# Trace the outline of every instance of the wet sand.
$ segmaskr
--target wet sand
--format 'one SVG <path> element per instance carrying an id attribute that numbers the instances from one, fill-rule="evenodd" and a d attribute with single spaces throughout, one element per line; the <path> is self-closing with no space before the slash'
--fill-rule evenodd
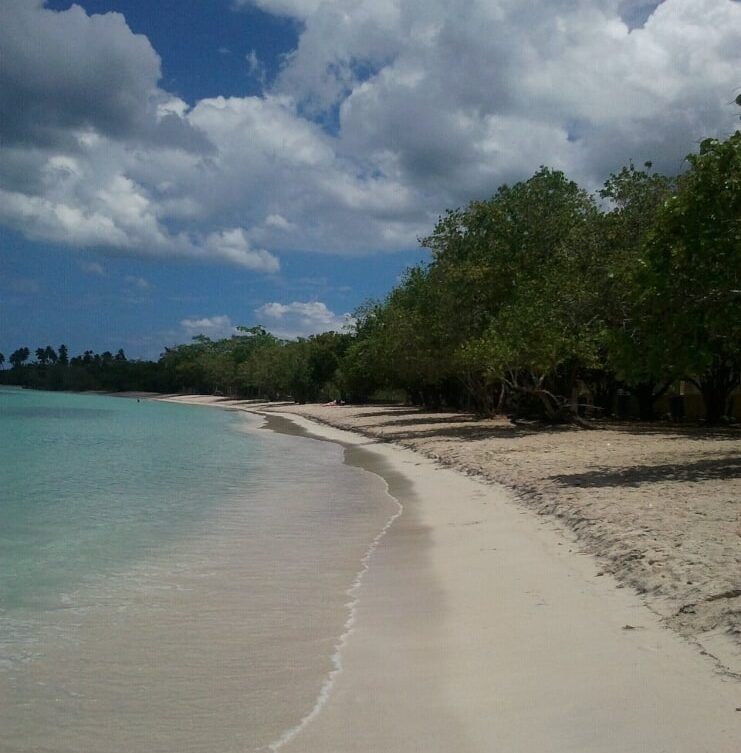
<path id="1" fill-rule="evenodd" d="M 393 442 L 485 482 L 496 482 L 507 487 L 520 505 L 560 525 L 572 545 L 597 557 L 599 571 L 616 576 L 620 583 L 636 591 L 669 627 L 695 642 L 728 670 L 741 676 L 741 431 L 737 428 L 705 430 L 700 427 L 626 423 L 605 425 L 592 430 L 557 427 L 514 425 L 505 419 L 483 420 L 467 414 L 431 413 L 400 407 L 358 407 L 288 406 L 280 408 L 385 442 Z"/>
<path id="2" fill-rule="evenodd" d="M 372 436 L 372 428 L 346 434 L 325 424 L 364 420 L 360 410 L 282 407 L 297 424 L 328 439 L 361 446 L 376 458 L 373 470 L 390 479 L 390 490 L 405 507 L 374 553 L 360 591 L 354 625 L 342 650 L 342 667 L 321 710 L 280 750 L 325 753 L 434 751 L 609 752 L 736 753 L 741 736 L 741 683 L 693 644 L 665 626 L 660 615 L 577 546 L 551 519 L 527 509 L 507 487 L 471 478 L 428 457 Z"/>

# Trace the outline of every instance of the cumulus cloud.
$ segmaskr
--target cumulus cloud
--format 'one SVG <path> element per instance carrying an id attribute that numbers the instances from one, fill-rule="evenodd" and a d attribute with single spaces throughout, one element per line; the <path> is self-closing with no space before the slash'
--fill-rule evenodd
<path id="1" fill-rule="evenodd" d="M 145 36 L 131 34 L 121 14 L 88 17 L 80 7 L 74 6 L 64 13 L 57 13 L 43 8 L 42 0 L 4 0 L 0 14 L 0 46 L 3 52 L 3 64 L 0 68 L 0 110 L 3 115 L 1 128 L 4 144 L 51 143 L 67 139 L 72 128 L 93 128 L 102 133 L 121 135 L 138 127 L 146 118 L 147 103 L 160 75 L 160 59 Z"/>
<path id="2" fill-rule="evenodd" d="M 301 302 L 294 301 L 288 304 L 283 304 L 276 302 L 267 303 L 255 310 L 255 314 L 264 321 L 264 326 L 279 337 L 291 339 L 329 331 L 342 332 L 354 323 L 353 317 L 349 314 L 338 315 L 331 311 L 324 303 L 319 301 Z"/>
<path id="3" fill-rule="evenodd" d="M 145 36 L 132 33 L 123 15 L 116 13 L 89 16 L 77 4 L 62 12 L 47 10 L 41 0 L 4 0 L 0 7 L 0 47 L 3 63 L 0 67 L 0 130 L 4 145 L 40 146 L 59 145 L 74 146 L 75 130 L 89 130 L 115 138 L 141 138 L 187 146 L 206 145 L 186 122 L 170 113 L 157 117 L 157 101 L 167 96 L 157 88 L 160 72 L 160 58 Z"/>
<path id="4" fill-rule="evenodd" d="M 199 318 L 189 318 L 183 319 L 180 323 L 182 329 L 186 335 L 190 338 L 201 335 L 214 339 L 226 338 L 235 333 L 235 326 L 227 315 L 215 315 L 215 316 Z"/>
<path id="5" fill-rule="evenodd" d="M 674 171 L 700 135 L 732 129 L 733 112 L 726 106 L 741 62 L 741 5 L 730 0 L 668 0 L 657 7 L 644 26 L 630 31 L 620 14 L 620 4 L 611 0 L 584 2 L 537 0 L 524 5 L 510 0 L 468 2 L 466 14 L 450 3 L 397 0 L 374 7 L 374 25 L 385 31 L 386 45 L 394 47 L 390 60 L 373 77 L 356 85 L 348 95 L 340 95 L 342 144 L 351 152 L 366 155 L 404 182 L 452 204 L 492 192 L 499 183 L 524 178 L 542 163 L 562 168 L 592 185 L 629 158 L 652 159 L 659 168 Z M 281 78 L 283 86 L 314 101 L 326 96 L 329 86 L 312 72 L 321 70 L 343 82 L 367 55 L 364 39 L 348 48 L 347 33 L 334 46 L 310 20 L 298 51 Z M 356 29 L 369 23 L 366 14 L 349 1 L 342 6 L 358 19 Z M 396 21 L 388 8 L 390 4 L 397 12 Z"/>
<path id="6" fill-rule="evenodd" d="M 234 0 L 300 21 L 300 39 L 271 86 L 259 97 L 213 97 L 189 104 L 160 88 L 160 59 L 147 38 L 132 33 L 121 14 L 89 15 L 76 6 L 60 13 L 46 9 L 40 0 L 4 0 L 0 5 L 0 104 L 0 220 L 27 236 L 107 253 L 190 259 L 236 265 L 255 273 L 276 273 L 279 253 L 306 250 L 355 255 L 414 247 L 442 211 L 491 194 L 502 183 L 527 178 L 541 163 L 560 169 L 593 189 L 628 160 L 652 160 L 657 169 L 674 173 L 702 136 L 729 134 L 738 124 L 732 100 L 741 67 L 741 4 L 732 0 L 540 0 L 468 0 L 465 6 L 440 0 Z M 258 76 L 261 63 L 254 54 L 246 61 Z"/>
<path id="7" fill-rule="evenodd" d="M 234 228 L 209 235 L 206 241 L 206 247 L 212 251 L 214 256 L 250 269 L 273 273 L 278 271 L 280 267 L 278 258 L 263 249 L 253 250 L 242 228 Z"/>

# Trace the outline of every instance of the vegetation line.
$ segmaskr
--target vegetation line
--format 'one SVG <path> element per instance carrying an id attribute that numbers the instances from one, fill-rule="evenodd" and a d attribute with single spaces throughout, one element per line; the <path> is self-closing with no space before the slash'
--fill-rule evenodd
<path id="1" fill-rule="evenodd" d="M 706 422 L 715 423 L 734 411 L 729 401 L 741 382 L 741 131 L 724 140 L 708 139 L 687 160 L 687 171 L 673 178 L 631 165 L 610 176 L 596 198 L 558 171 L 542 168 L 526 181 L 501 187 L 492 198 L 445 214 L 422 244 L 433 252 L 429 263 L 413 267 L 383 301 L 368 302 L 357 311 L 353 332 L 326 333 L 295 341 L 281 341 L 261 327 L 241 328 L 236 336 L 216 341 L 200 335 L 192 343 L 166 349 L 158 362 L 128 361 L 122 352 L 67 357 L 66 348 L 38 348 L 34 364 L 26 347 L 9 355 L 11 369 L 0 372 L 1 382 L 51 389 L 88 389 L 220 393 L 247 398 L 362 401 L 381 396 L 396 396 L 414 404 L 561 421 L 578 421 L 581 415 L 637 414 L 641 419 L 653 419 L 657 400 L 666 394 L 674 417 L 683 415 L 682 391 L 692 385 L 702 396 Z"/>

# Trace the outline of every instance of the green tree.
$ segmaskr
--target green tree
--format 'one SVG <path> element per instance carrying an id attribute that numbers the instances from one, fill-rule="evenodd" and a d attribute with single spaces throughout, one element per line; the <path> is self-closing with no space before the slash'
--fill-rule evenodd
<path id="1" fill-rule="evenodd" d="M 423 243 L 434 249 L 430 275 L 435 287 L 443 291 L 440 300 L 441 323 L 448 328 L 445 346 L 458 371 L 466 371 L 492 392 L 505 388 L 498 402 L 501 407 L 506 392 L 518 410 L 531 410 L 534 399 L 549 418 L 558 419 L 574 413 L 572 396 L 580 369 L 592 364 L 596 297 L 593 288 L 585 284 L 583 269 L 593 260 L 597 206 L 586 192 L 560 172 L 542 168 L 525 182 L 501 187 L 489 202 L 473 202 L 467 210 L 449 213 Z"/>
<path id="2" fill-rule="evenodd" d="M 343 397 L 340 387 L 337 381 L 337 374 L 340 362 L 348 348 L 352 337 L 348 334 L 330 331 L 310 336 L 307 341 L 308 359 L 308 367 L 311 384 L 312 399 L 335 399 Z"/>
<path id="3" fill-rule="evenodd" d="M 387 364 L 383 349 L 383 332 L 384 326 L 381 320 L 383 307 L 378 301 L 367 301 L 356 309 L 353 315 L 355 321 L 354 332 L 346 350 L 339 363 L 336 378 L 344 397 L 351 402 L 365 403 L 375 391 L 388 384 Z"/>
<path id="4" fill-rule="evenodd" d="M 655 230 L 647 246 L 644 274 L 641 279 L 647 315 L 654 325 L 654 336 L 650 343 L 653 360 L 669 363 L 673 371 L 695 381 L 704 398 L 707 422 L 716 423 L 723 414 L 729 394 L 741 380 L 741 132 L 737 131 L 726 140 L 708 139 L 703 141 L 698 154 L 688 156 L 689 170 L 679 178 L 676 192 L 662 207 Z"/>
<path id="5" fill-rule="evenodd" d="M 612 208 L 602 216 L 602 253 L 592 268 L 591 284 L 598 288 L 605 328 L 604 354 L 605 368 L 600 370 L 599 378 L 593 381 L 593 392 L 604 390 L 603 407 L 607 409 L 619 382 L 610 378 L 613 374 L 634 393 L 638 401 L 640 418 L 647 420 L 654 417 L 654 404 L 676 377 L 669 363 L 650 346 L 657 334 L 656 323 L 646 316 L 643 290 L 640 280 L 643 268 L 645 244 L 655 228 L 659 211 L 673 190 L 674 179 L 651 172 L 651 163 L 645 163 L 646 170 L 638 170 L 631 164 L 608 178 L 600 192 L 601 197 L 610 201 Z"/>
<path id="6" fill-rule="evenodd" d="M 9 357 L 9 361 L 13 369 L 20 369 L 22 366 L 28 359 L 30 355 L 30 350 L 26 347 L 22 347 L 13 352 Z"/>

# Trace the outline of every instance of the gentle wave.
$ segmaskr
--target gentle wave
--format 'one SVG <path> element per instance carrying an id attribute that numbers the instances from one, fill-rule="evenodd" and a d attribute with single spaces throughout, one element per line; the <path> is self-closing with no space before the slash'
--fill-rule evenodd
<path id="1" fill-rule="evenodd" d="M 369 569 L 373 555 L 381 541 L 393 524 L 404 513 L 404 507 L 398 499 L 391 497 L 398 507 L 397 511 L 391 516 L 377 536 L 373 540 L 361 560 L 361 567 L 347 593 L 351 600 L 346 605 L 349 615 L 344 625 L 344 630 L 339 639 L 331 658 L 333 666 L 323 684 L 313 708 L 296 726 L 286 731 L 279 739 L 268 746 L 270 751 L 277 751 L 295 737 L 312 721 L 319 715 L 329 699 L 337 676 L 343 671 L 342 660 L 342 654 L 354 630 L 357 608 L 360 598 L 360 591 L 364 577 Z M 386 491 L 390 497 L 388 485 L 386 482 Z"/>
<path id="2" fill-rule="evenodd" d="M 258 419 L 206 408 L 149 403 L 95 396 L 24 393 L 0 396 L 0 435 L 16 437 L 0 470 L 0 715 L 3 743 L 17 753 L 39 750 L 150 753 L 242 753 L 246 750 L 278 750 L 321 712 L 342 669 L 342 655 L 355 624 L 362 583 L 380 541 L 403 510 L 377 475 L 345 465 L 340 445 L 257 430 Z M 41 408 L 23 416 L 2 411 L 2 401 L 22 401 L 14 407 Z"/>

